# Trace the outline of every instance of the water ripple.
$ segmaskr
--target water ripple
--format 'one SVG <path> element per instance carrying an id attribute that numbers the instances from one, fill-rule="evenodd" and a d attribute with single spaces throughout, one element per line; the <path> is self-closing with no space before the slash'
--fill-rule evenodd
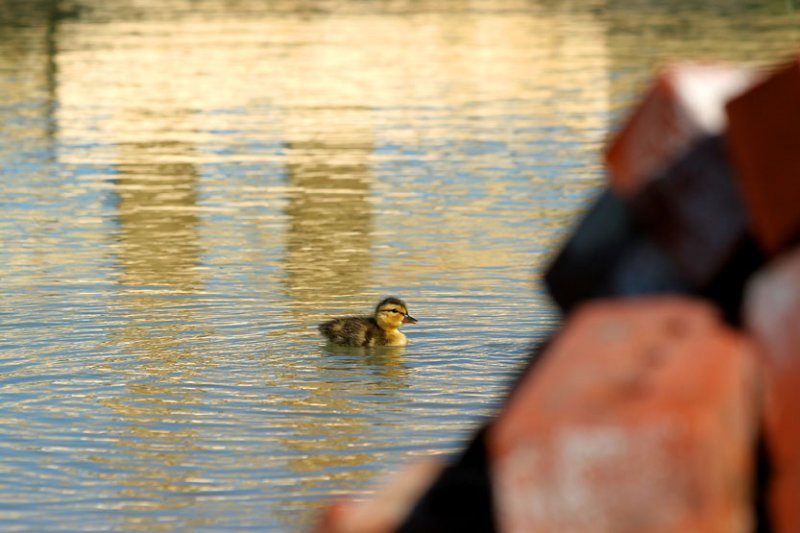
<path id="1" fill-rule="evenodd" d="M 0 529 L 29 531 L 158 530 L 225 531 L 304 530 L 328 497 L 367 493 L 376 474 L 408 458 L 453 451 L 495 409 L 531 347 L 559 321 L 539 282 L 539 272 L 604 178 L 598 155 L 610 126 L 640 89 L 655 63 L 670 55 L 698 55 L 762 64 L 798 38 L 797 24 L 764 1 L 735 7 L 679 1 L 617 8 L 601 2 L 443 1 L 362 3 L 344 0 L 305 3 L 214 0 L 123 3 L 85 0 L 75 3 L 28 1 L 0 11 L 1 183 L 0 199 Z M 406 298 L 419 323 L 405 328 L 411 343 L 404 350 L 364 351 L 327 347 L 314 329 L 319 321 L 341 314 L 368 313 L 380 298 L 392 294 Z"/>

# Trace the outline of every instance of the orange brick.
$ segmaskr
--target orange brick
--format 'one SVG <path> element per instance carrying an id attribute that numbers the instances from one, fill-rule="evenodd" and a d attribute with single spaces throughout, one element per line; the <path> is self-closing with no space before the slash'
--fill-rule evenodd
<path id="1" fill-rule="evenodd" d="M 724 105 L 727 99 L 743 90 L 751 83 L 752 75 L 749 71 L 724 65 L 698 64 L 678 64 L 659 73 L 641 102 L 618 133 L 612 139 L 605 154 L 606 163 L 611 175 L 611 184 L 617 193 L 626 196 L 631 196 L 646 183 L 654 179 L 674 161 L 682 156 L 698 139 L 721 133 L 725 125 Z"/>
<path id="2" fill-rule="evenodd" d="M 743 532 L 752 530 L 751 492 L 758 389 L 757 365 L 750 346 L 743 336 L 722 324 L 712 307 L 701 301 L 676 297 L 649 297 L 636 300 L 596 301 L 576 310 L 533 371 L 524 377 L 489 432 L 488 445 L 497 518 L 502 532 Z"/>
<path id="3" fill-rule="evenodd" d="M 766 251 L 776 253 L 798 237 L 800 230 L 800 210 L 797 206 L 800 199 L 800 97 L 800 57 L 728 103 L 727 108 L 731 157 L 738 174 L 744 198 L 756 235 Z"/>
<path id="4" fill-rule="evenodd" d="M 774 531 L 792 533 L 800 531 L 800 416 L 800 304 L 800 250 L 796 250 L 757 275 L 748 288 L 745 304 L 745 317 L 747 325 L 761 348 L 760 352 L 764 359 L 766 383 L 765 424 L 766 440 L 772 474 L 768 494 L 768 506 Z"/>

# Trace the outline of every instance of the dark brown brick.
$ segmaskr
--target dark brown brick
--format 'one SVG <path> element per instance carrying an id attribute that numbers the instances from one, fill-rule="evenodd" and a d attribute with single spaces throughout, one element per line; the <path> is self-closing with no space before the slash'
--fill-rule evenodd
<path id="1" fill-rule="evenodd" d="M 732 159 L 739 177 L 745 203 L 757 238 L 767 252 L 775 254 L 797 239 L 800 232 L 800 142 L 800 59 L 796 59 L 728 103 L 727 108 L 730 149 Z"/>

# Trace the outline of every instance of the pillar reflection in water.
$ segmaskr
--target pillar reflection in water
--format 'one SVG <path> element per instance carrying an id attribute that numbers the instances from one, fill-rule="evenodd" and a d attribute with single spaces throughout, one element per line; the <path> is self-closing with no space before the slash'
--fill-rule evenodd
<path id="1" fill-rule="evenodd" d="M 0 203 L 4 204 L 0 225 L 0 247 L 3 251 L 4 282 L 15 281 L 33 292 L 55 266 L 70 267 L 77 261 L 68 251 L 54 249 L 48 238 L 59 226 L 54 215 L 54 193 L 62 187 L 55 155 L 54 120 L 55 94 L 54 41 L 57 29 L 57 13 L 54 3 L 38 0 L 10 5 L 0 1 L 0 74 L 0 168 L 2 179 L 0 186 Z M 0 310 L 14 311 L 13 295 L 0 297 Z M 46 290 L 36 298 L 48 298 Z M 71 215 L 68 210 L 62 216 Z"/>
<path id="2" fill-rule="evenodd" d="M 191 348 L 191 339 L 203 334 L 192 301 L 203 289 L 203 280 L 198 270 L 200 263 L 199 218 L 196 212 L 198 173 L 191 160 L 191 146 L 177 142 L 149 141 L 119 143 L 115 192 L 118 214 L 118 241 L 115 247 L 119 271 L 120 307 L 125 309 L 123 324 L 109 341 L 118 346 L 123 357 L 112 363 L 112 369 L 126 385 L 126 392 L 102 402 L 128 423 L 114 426 L 119 453 L 103 459 L 114 471 L 122 488 L 120 494 L 131 506 L 128 511 L 187 508 L 197 504 L 195 493 L 201 489 L 189 481 L 199 475 L 197 470 L 185 466 L 192 463 L 192 455 L 200 450 L 196 443 L 198 436 L 192 424 L 193 412 L 203 401 L 193 388 L 184 386 L 186 381 L 207 366 L 207 362 Z M 145 517 L 132 512 L 123 518 L 140 526 L 150 525 Z"/>
<path id="3" fill-rule="evenodd" d="M 374 303 L 368 292 L 373 281 L 372 242 L 374 232 L 373 209 L 369 199 L 372 177 L 370 162 L 374 148 L 368 109 L 356 107 L 323 107 L 292 109 L 287 121 L 286 166 L 291 195 L 286 209 L 287 227 L 284 267 L 291 311 L 298 316 L 321 316 L 321 311 L 333 309 L 367 313 Z M 360 443 L 368 444 L 374 431 L 362 405 L 352 399 L 380 393 L 391 398 L 392 392 L 406 387 L 408 370 L 404 363 L 402 348 L 375 353 L 356 353 L 352 350 L 337 354 L 325 350 L 315 362 L 318 378 L 305 396 L 284 400 L 299 413 L 325 412 L 336 416 L 299 415 L 292 421 L 293 435 L 281 440 L 293 452 L 288 464 L 312 493 L 320 480 L 308 474 L 346 465 L 349 471 L 338 478 L 352 480 L 359 478 L 358 466 L 370 463 L 372 450 L 357 451 Z M 369 477 L 372 473 L 364 471 L 361 477 Z M 290 380 L 297 380 L 297 376 L 285 376 Z"/>
<path id="4" fill-rule="evenodd" d="M 201 250 L 199 244 L 198 226 L 201 220 L 196 212 L 198 178 L 195 166 L 191 163 L 181 161 L 181 152 L 189 149 L 185 144 L 160 142 L 156 143 L 126 143 L 119 146 L 121 162 L 116 166 L 119 173 L 115 183 L 120 225 L 118 256 L 120 265 L 120 284 L 127 287 L 158 286 L 167 291 L 182 292 L 196 292 L 202 288 L 202 280 L 198 272 Z M 169 161 L 170 156 L 178 161 Z"/>
<path id="5" fill-rule="evenodd" d="M 321 108 L 290 111 L 288 138 L 286 142 L 286 169 L 292 193 L 286 211 L 288 222 L 285 259 L 286 285 L 294 312 L 304 313 L 344 299 L 356 297 L 368 286 L 371 274 L 371 237 L 373 222 L 369 201 L 371 176 L 369 159 L 373 146 L 366 120 L 368 110 L 356 108 Z"/>

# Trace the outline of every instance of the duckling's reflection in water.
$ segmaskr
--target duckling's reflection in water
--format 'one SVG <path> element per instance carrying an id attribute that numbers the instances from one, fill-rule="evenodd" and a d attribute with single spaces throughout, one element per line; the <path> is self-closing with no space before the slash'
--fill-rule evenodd
<path id="1" fill-rule="evenodd" d="M 399 362 L 401 357 L 405 352 L 406 346 L 377 346 L 373 347 L 355 346 L 344 346 L 328 341 L 323 345 L 323 353 L 335 356 L 357 356 L 367 363 L 375 362 L 383 364 L 388 363 Z"/>
<path id="2" fill-rule="evenodd" d="M 334 375 L 339 373 L 348 380 L 357 379 L 360 387 L 365 387 L 374 393 L 379 391 L 383 396 L 390 390 L 397 390 L 407 388 L 408 384 L 406 379 L 411 369 L 406 363 L 405 356 L 406 346 L 379 346 L 371 347 L 338 345 L 328 341 L 322 348 L 322 356 L 328 356 L 323 366 Z"/>

